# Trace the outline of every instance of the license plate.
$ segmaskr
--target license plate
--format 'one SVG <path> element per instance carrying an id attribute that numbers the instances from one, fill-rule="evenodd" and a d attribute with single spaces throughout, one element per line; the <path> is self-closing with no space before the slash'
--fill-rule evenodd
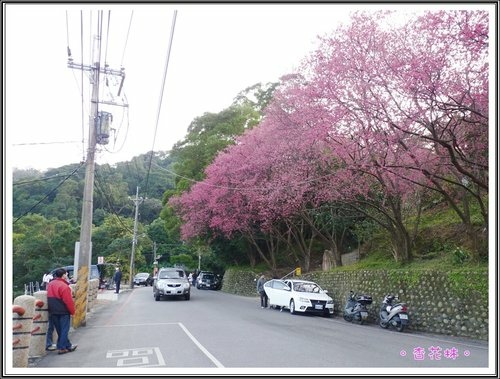
<path id="1" fill-rule="evenodd" d="M 316 304 L 315 307 L 315 309 L 322 310 L 323 309 L 323 305 L 319 304 Z"/>
<path id="2" fill-rule="evenodd" d="M 401 314 L 399 315 L 400 319 L 407 320 L 408 320 L 408 315 L 404 314 Z"/>

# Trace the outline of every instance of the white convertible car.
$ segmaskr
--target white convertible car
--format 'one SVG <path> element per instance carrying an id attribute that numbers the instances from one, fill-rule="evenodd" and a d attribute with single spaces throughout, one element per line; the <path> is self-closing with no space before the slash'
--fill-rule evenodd
<path id="1" fill-rule="evenodd" d="M 322 289 L 317 283 L 310 281 L 292 279 L 288 280 L 273 279 L 268 281 L 264 285 L 264 289 L 269 299 L 269 305 L 273 308 L 288 308 L 291 314 L 299 312 L 304 312 L 320 314 L 329 317 L 333 315 L 334 309 L 333 299 L 327 295 L 327 291 Z"/>

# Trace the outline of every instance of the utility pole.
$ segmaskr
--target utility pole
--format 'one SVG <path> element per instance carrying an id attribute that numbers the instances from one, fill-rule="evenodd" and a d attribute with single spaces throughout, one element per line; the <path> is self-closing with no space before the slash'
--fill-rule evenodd
<path id="1" fill-rule="evenodd" d="M 138 196 L 139 192 L 139 187 L 137 187 L 135 199 L 130 199 L 134 202 L 135 206 L 135 212 L 134 225 L 133 236 L 131 256 L 130 263 L 130 288 L 132 289 L 134 286 L 133 278 L 134 274 L 134 263 L 135 246 L 137 243 L 137 228 L 138 214 L 139 204 L 143 202 L 143 198 Z"/>
<path id="2" fill-rule="evenodd" d="M 157 272 L 157 267 L 158 263 L 157 258 L 158 260 L 157 253 L 157 246 L 156 242 L 153 242 L 153 276 L 155 276 Z"/>
<path id="3" fill-rule="evenodd" d="M 101 141 L 101 135 L 96 136 L 96 127 L 98 127 L 99 114 L 98 103 L 100 74 L 113 75 L 117 75 L 122 77 L 122 85 L 125 75 L 123 68 L 120 71 L 109 69 L 106 64 L 102 69 L 99 60 L 95 61 L 93 65 L 76 64 L 69 55 L 68 63 L 68 67 L 74 69 L 78 69 L 90 72 L 90 81 L 92 88 L 91 109 L 89 123 L 89 142 L 86 161 L 85 183 L 83 195 L 81 224 L 80 241 L 78 253 L 78 265 L 75 304 L 76 311 L 73 320 L 73 327 L 86 326 L 86 318 L 88 298 L 88 291 L 90 272 L 89 266 L 91 262 L 91 240 L 93 213 L 93 195 L 96 145 L 99 137 L 99 143 L 107 143 L 106 137 Z M 96 57 L 100 57 L 100 43 L 97 43 L 97 52 Z M 95 40 L 99 42 L 101 37 L 99 31 Z M 102 10 L 100 17 L 102 21 Z"/>

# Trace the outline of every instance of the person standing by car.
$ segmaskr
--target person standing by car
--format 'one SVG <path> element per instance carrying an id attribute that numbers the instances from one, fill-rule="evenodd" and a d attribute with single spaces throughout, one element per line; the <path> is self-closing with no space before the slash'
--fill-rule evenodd
<path id="1" fill-rule="evenodd" d="M 42 281 L 42 289 L 45 290 L 47 289 L 47 286 L 49 282 L 53 279 L 53 275 L 49 272 L 51 271 L 47 271 L 43 276 Z"/>
<path id="2" fill-rule="evenodd" d="M 121 272 L 119 267 L 116 267 L 116 269 L 113 279 L 115 283 L 115 293 L 119 294 L 121 280 L 122 276 L 122 272 Z"/>
<path id="3" fill-rule="evenodd" d="M 257 282 L 257 292 L 259 293 L 260 297 L 261 304 L 261 308 L 267 308 L 268 297 L 264 289 L 264 284 L 266 281 L 265 276 L 262 274 L 259 278 Z"/>
<path id="4" fill-rule="evenodd" d="M 77 347 L 77 345 L 72 345 L 68 337 L 69 330 L 70 328 L 71 316 L 75 314 L 75 307 L 72 295 L 72 291 L 67 282 L 67 273 L 65 269 L 60 268 L 55 271 L 55 278 L 48 284 L 47 293 L 47 297 L 49 316 L 54 325 L 58 335 L 57 344 L 58 354 L 63 354 L 74 351 Z"/>

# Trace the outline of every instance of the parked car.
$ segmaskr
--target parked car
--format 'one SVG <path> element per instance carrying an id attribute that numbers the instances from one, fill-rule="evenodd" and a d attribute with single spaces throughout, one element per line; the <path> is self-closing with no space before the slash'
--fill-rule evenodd
<path id="1" fill-rule="evenodd" d="M 264 284 L 264 289 L 269 299 L 269 305 L 273 308 L 287 308 L 293 314 L 300 312 L 316 313 L 328 317 L 332 316 L 334 311 L 334 306 L 333 299 L 327 295 L 327 291 L 322 289 L 317 283 L 310 281 L 293 279 L 289 280 L 271 279 Z"/>
<path id="2" fill-rule="evenodd" d="M 202 271 L 198 276 L 196 284 L 197 289 L 216 289 L 218 285 L 218 283 L 216 280 L 216 276 L 212 272 L 208 272 Z"/>
<path id="3" fill-rule="evenodd" d="M 97 265 L 91 265 L 90 268 L 90 279 L 99 279 L 100 277 L 100 272 Z M 68 279 L 74 279 L 74 265 L 69 265 L 67 266 L 62 266 L 67 272 L 68 275 Z M 62 267 L 58 267 L 51 270 L 52 277 L 53 276 L 54 276 L 56 270 Z"/>
<path id="4" fill-rule="evenodd" d="M 154 280 L 151 274 L 149 273 L 143 272 L 141 273 L 137 273 L 134 277 L 134 284 L 137 285 L 152 286 L 153 284 L 153 280 Z"/>
<path id="5" fill-rule="evenodd" d="M 190 300 L 190 287 L 191 287 L 186 274 L 184 270 L 180 268 L 161 268 L 159 271 L 153 284 L 153 295 L 156 301 L 158 301 L 163 297 L 184 297 L 185 300 Z"/>

